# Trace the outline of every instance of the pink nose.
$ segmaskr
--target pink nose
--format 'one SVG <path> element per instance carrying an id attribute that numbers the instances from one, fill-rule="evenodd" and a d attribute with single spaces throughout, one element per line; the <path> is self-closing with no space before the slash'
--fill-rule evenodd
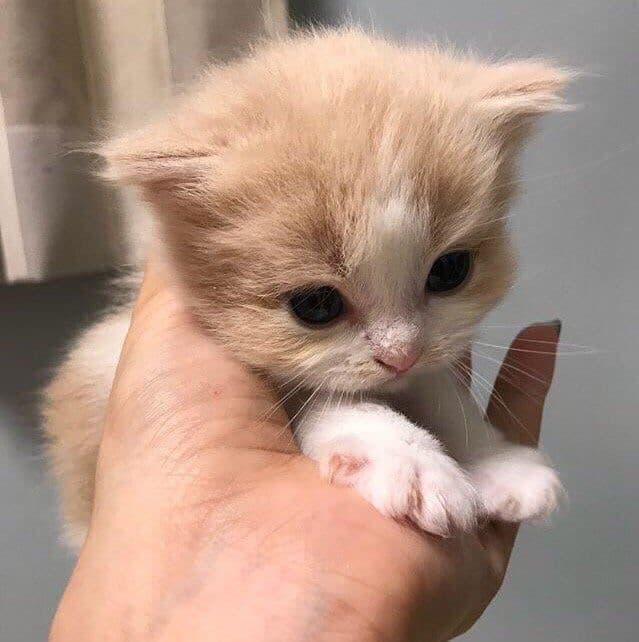
<path id="1" fill-rule="evenodd" d="M 421 349 L 416 348 L 412 348 L 407 351 L 401 352 L 395 352 L 385 351 L 377 355 L 375 359 L 380 364 L 399 375 L 409 371 L 415 364 L 421 355 Z"/>

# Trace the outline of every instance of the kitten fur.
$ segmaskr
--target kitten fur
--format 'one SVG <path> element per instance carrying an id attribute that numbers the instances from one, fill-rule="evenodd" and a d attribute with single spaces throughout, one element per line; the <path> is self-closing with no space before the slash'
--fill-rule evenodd
<path id="1" fill-rule="evenodd" d="M 285 392 L 284 382 L 299 382 L 305 392 L 287 407 L 293 415 L 308 401 L 294 423 L 302 451 L 319 461 L 321 473 L 333 481 L 354 486 L 384 514 L 412 520 L 428 531 L 442 535 L 471 528 L 481 514 L 512 521 L 545 516 L 555 507 L 562 488 L 556 474 L 536 451 L 504 443 L 448 373 L 473 338 L 479 322 L 510 288 L 516 266 L 505 214 L 516 190 L 516 159 L 538 115 L 566 108 L 559 94 L 571 74 L 542 60 L 490 62 L 431 46 L 397 45 L 354 28 L 302 34 L 262 45 L 245 59 L 208 70 L 196 87 L 153 124 L 102 145 L 106 178 L 136 186 L 153 213 L 169 267 L 203 329 Z M 92 507 L 94 471 L 106 401 L 130 317 L 130 305 L 110 314 L 78 338 L 47 389 L 44 413 L 51 466 L 61 488 L 63 511 L 74 544 L 82 542 Z M 338 287 L 348 304 L 345 317 L 325 328 L 309 328 L 294 318 L 286 302 L 287 293 L 313 284 Z M 448 251 L 462 248 L 473 252 L 472 272 L 461 289 L 446 295 L 425 294 L 424 283 L 434 259 Z M 399 379 L 378 360 L 404 360 L 409 353 L 418 359 L 408 374 Z M 334 392 L 347 393 L 339 406 L 330 399 Z"/>

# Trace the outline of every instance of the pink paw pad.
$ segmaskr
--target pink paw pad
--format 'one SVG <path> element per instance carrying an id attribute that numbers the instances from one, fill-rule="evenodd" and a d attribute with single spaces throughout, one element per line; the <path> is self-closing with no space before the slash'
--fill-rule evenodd
<path id="1" fill-rule="evenodd" d="M 336 453 L 330 456 L 328 463 L 328 468 L 327 477 L 329 482 L 339 485 L 348 486 L 353 483 L 353 477 L 365 467 L 368 463 L 368 458 Z"/>

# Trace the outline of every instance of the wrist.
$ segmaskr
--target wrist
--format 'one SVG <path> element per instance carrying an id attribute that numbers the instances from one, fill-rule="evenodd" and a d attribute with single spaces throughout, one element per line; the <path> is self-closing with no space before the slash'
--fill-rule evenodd
<path id="1" fill-rule="evenodd" d="M 260 640 L 264 642 L 309 639 L 319 642 L 346 640 L 350 642 L 377 642 L 381 639 L 391 639 L 401 642 L 408 639 L 398 621 L 398 611 L 362 593 L 358 599 L 350 589 L 343 594 L 337 585 L 329 593 L 319 582 L 303 583 L 299 577 L 289 578 L 269 566 L 241 578 L 236 577 L 244 574 L 234 560 L 228 560 L 234 566 L 230 573 L 223 567 L 208 581 L 201 595 L 180 595 L 181 591 L 198 590 L 197 580 L 189 587 L 183 586 L 163 596 L 147 590 L 153 584 L 121 574 L 119 582 L 112 572 L 100 573 L 99 565 L 92 561 L 85 566 L 86 558 L 80 560 L 53 620 L 49 642 L 150 642 L 172 642 L 185 636 L 194 642 L 208 640 L 211 632 L 215 630 L 216 638 L 227 640 Z"/>
<path id="2" fill-rule="evenodd" d="M 216 639 L 273 642 L 307 639 L 319 641 L 377 642 L 381 639 L 407 640 L 406 585 L 397 574 L 389 581 L 388 575 L 378 586 L 367 586 L 347 571 L 342 574 L 340 560 L 309 557 L 309 550 L 317 550 L 312 544 L 306 549 L 295 544 L 305 540 L 296 533 L 269 533 L 262 529 L 223 532 L 221 528 L 216 535 L 204 535 L 205 543 L 191 548 L 173 545 L 163 532 L 163 546 L 142 541 L 137 534 L 129 544 L 102 531 L 87 541 L 54 619 L 49 642 L 149 642 L 172 642 L 187 636 L 193 642 L 208 640 L 212 631 L 216 631 Z M 291 521 L 283 530 L 299 528 Z M 338 551 L 352 558 L 356 556 L 352 551 Z M 326 533 L 326 526 L 317 529 Z"/>

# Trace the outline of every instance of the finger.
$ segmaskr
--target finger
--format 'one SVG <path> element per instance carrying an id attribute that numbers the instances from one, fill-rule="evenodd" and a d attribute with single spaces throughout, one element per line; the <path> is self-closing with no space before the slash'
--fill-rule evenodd
<path id="1" fill-rule="evenodd" d="M 134 307 L 134 313 L 145 306 L 151 299 L 160 293 L 167 290 L 167 282 L 164 276 L 161 268 L 156 258 L 151 255 L 145 266 L 143 277 L 139 292 Z"/>
<path id="2" fill-rule="evenodd" d="M 538 443 L 545 400 L 552 381 L 555 367 L 556 351 L 562 324 L 558 321 L 531 325 L 521 331 L 511 345 L 497 378 L 487 410 L 487 417 L 491 424 L 503 432 L 508 440 L 534 446 Z M 518 531 L 518 525 L 498 522 L 488 525 L 486 535 L 496 535 L 492 540 L 497 547 L 493 550 L 496 565 L 504 572 Z"/>
<path id="3" fill-rule="evenodd" d="M 561 326 L 559 321 L 531 325 L 521 331 L 511 345 L 497 377 L 487 409 L 487 418 L 491 424 L 503 432 L 508 440 L 528 445 L 538 444 L 544 403 L 553 378 L 555 366 L 556 352 Z"/>

